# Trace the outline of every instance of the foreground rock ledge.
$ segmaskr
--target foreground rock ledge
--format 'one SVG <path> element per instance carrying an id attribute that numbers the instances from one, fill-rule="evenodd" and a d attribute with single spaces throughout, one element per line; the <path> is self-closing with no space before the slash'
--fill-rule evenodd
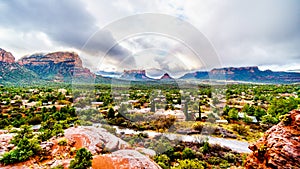
<path id="1" fill-rule="evenodd" d="M 74 147 L 78 149 L 78 148 L 85 147 L 93 154 L 93 158 L 92 165 L 91 169 L 146 169 L 161 169 L 162 168 L 147 156 L 140 153 L 138 150 L 142 151 L 143 149 L 139 149 L 135 150 L 126 142 L 105 130 L 105 129 L 92 126 L 81 126 L 76 128 L 75 127 L 69 128 L 65 130 L 65 137 L 68 141 L 71 146 L 58 146 L 59 139 L 54 138 L 42 144 L 41 147 L 49 152 L 46 160 L 38 162 L 34 157 L 27 161 L 9 165 L 5 166 L 0 164 L 0 169 L 22 169 L 27 168 L 42 169 L 55 167 L 59 165 L 63 165 L 65 169 L 67 169 L 72 159 L 70 155 L 70 149 Z M 2 134 L 0 138 L 1 144 L 4 140 L 5 146 L 12 137 L 7 134 Z M 104 148 L 111 153 L 103 154 L 101 153 Z"/>
<path id="2" fill-rule="evenodd" d="M 267 169 L 281 168 L 283 169 L 300 168 L 300 110 L 292 110 L 283 121 L 269 129 L 262 138 L 258 140 L 255 144 L 248 146 L 253 151 L 247 158 L 245 165 L 246 169 L 258 169 L 256 168 Z"/>

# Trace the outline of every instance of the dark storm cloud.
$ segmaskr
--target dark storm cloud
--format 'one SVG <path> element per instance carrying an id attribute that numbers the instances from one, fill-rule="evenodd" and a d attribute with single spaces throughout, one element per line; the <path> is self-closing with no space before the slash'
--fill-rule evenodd
<path id="1" fill-rule="evenodd" d="M 232 65 L 232 66 L 239 65 L 269 65 L 276 64 L 278 65 L 289 64 L 297 60 L 300 62 L 300 52 L 299 48 L 300 40 L 300 1 L 292 0 L 283 1 L 277 0 L 263 0 L 245 1 L 231 0 L 233 1 L 223 2 L 213 7 L 214 14 L 210 16 L 206 26 L 203 27 L 220 55 L 225 66 Z M 210 26 L 214 24 L 214 28 Z"/>
<path id="2" fill-rule="evenodd" d="M 0 17 L 1 27 L 9 28 L 21 32 L 43 32 L 52 40 L 66 46 L 81 49 L 88 39 L 99 29 L 96 25 L 95 20 L 86 9 L 85 4 L 80 1 L 62 0 L 40 1 L 42 0 L 10 0 L 0 2 L 0 7 L 1 13 Z M 93 41 L 95 44 L 90 43 L 86 52 L 90 52 L 92 53 L 96 51 L 106 52 L 107 46 L 111 44 L 116 44 L 114 48 L 110 50 L 108 54 L 112 56 L 112 59 L 118 59 L 128 54 L 128 51 L 122 47 L 117 45 L 113 36 L 108 32 L 103 32 L 100 38 Z M 36 42 L 27 42 L 31 44 Z"/>
<path id="3" fill-rule="evenodd" d="M 30 0 L 12 0 L 8 1 L 1 1 L 2 6 L 0 18 L 1 26 L 5 27 L 9 27 L 16 30 L 25 32 L 32 31 L 40 31 L 45 33 L 54 40 L 79 47 L 84 43 L 87 38 L 91 34 L 97 30 L 97 28 L 94 24 L 94 19 L 90 16 L 88 12 L 84 10 L 84 6 L 81 2 L 77 1 L 54 0 L 50 1 Z"/>

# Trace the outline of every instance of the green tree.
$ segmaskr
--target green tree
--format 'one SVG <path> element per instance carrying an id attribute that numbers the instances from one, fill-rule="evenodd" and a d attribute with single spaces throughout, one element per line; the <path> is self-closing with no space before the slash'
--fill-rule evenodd
<path id="1" fill-rule="evenodd" d="M 150 112 L 155 112 L 155 107 L 156 107 L 154 99 L 152 99 L 151 102 L 151 107 Z"/>
<path id="2" fill-rule="evenodd" d="M 227 104 L 223 109 L 223 115 L 228 115 L 230 108 Z"/>
<path id="3" fill-rule="evenodd" d="M 234 108 L 233 108 L 229 110 L 228 114 L 230 119 L 237 120 L 238 120 L 238 110 Z"/>
<path id="4" fill-rule="evenodd" d="M 28 138 L 29 139 L 33 138 L 34 134 L 33 136 L 33 131 L 31 127 L 32 126 L 25 125 L 23 125 L 21 126 L 19 131 L 17 131 L 17 135 L 15 135 L 11 141 L 12 144 L 17 145 L 18 145 L 18 144 L 20 141 L 21 140 L 24 138 Z"/>
<path id="5" fill-rule="evenodd" d="M 17 132 L 17 133 L 16 137 L 15 135 L 11 142 L 12 143 L 16 145 L 16 148 L 8 152 L 4 153 L 4 154 L 0 160 L 0 162 L 6 164 L 10 164 L 18 162 L 21 162 L 29 159 L 29 157 L 33 156 L 39 153 L 40 149 L 41 150 L 39 142 L 34 136 L 30 127 L 30 126 L 23 125 L 22 127 L 21 125 L 21 130 Z"/>
<path id="6" fill-rule="evenodd" d="M 267 115 L 262 116 L 261 121 L 263 124 L 276 124 L 280 121 L 275 117 L 274 118 L 271 114 L 267 114 Z"/>
<path id="7" fill-rule="evenodd" d="M 115 116 L 115 112 L 113 108 L 112 107 L 110 108 L 109 109 L 107 116 L 109 118 L 114 118 Z"/>
<path id="8" fill-rule="evenodd" d="M 70 164 L 69 169 L 86 169 L 92 166 L 92 160 L 93 158 L 91 152 L 84 148 L 79 148 L 81 149 L 77 150 L 75 158 L 72 160 L 71 160 Z"/>

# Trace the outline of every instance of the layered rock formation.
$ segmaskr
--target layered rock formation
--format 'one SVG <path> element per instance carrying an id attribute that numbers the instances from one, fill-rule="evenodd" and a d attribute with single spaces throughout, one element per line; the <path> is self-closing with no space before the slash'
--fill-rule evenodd
<path id="1" fill-rule="evenodd" d="M 91 73 L 89 69 L 85 68 L 82 66 L 82 62 L 80 58 L 77 53 L 71 52 L 53 52 L 55 53 L 43 54 L 36 54 L 24 57 L 19 60 L 18 63 L 31 70 L 38 74 L 41 78 L 46 80 L 65 81 L 71 80 L 71 78 L 76 77 L 80 77 L 93 78 L 96 76 L 92 73 Z"/>
<path id="2" fill-rule="evenodd" d="M 126 80 L 134 80 L 138 81 L 143 80 L 151 80 L 151 78 L 150 78 L 146 75 L 146 71 L 144 70 L 124 70 L 123 74 L 119 77 Z"/>
<path id="3" fill-rule="evenodd" d="M 245 165 L 246 168 L 251 169 L 255 169 L 259 168 L 266 169 L 282 168 L 283 169 L 300 168 L 300 111 L 294 110 L 289 113 L 279 124 L 274 126 L 267 131 L 262 138 L 258 140 L 255 144 L 248 146 L 253 151 L 247 158 Z"/>
<path id="4" fill-rule="evenodd" d="M 24 57 L 19 60 L 18 63 L 22 65 L 26 65 L 30 64 L 35 65 L 40 65 L 52 63 L 57 64 L 63 62 L 67 64 L 65 65 L 68 65 L 76 67 L 82 67 L 82 62 L 78 55 L 79 54 L 77 54 L 73 52 L 53 52 L 55 53 L 43 54 L 36 54 Z"/>

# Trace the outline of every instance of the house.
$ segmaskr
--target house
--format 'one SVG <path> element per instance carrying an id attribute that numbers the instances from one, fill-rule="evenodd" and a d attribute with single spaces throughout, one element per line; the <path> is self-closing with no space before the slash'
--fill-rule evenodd
<path id="1" fill-rule="evenodd" d="M 61 93 L 65 95 L 67 92 L 67 90 L 62 88 L 60 89 L 58 89 L 58 93 Z"/>
<path id="2" fill-rule="evenodd" d="M 219 124 L 228 124 L 228 121 L 226 120 L 216 120 L 216 123 Z"/>
<path id="3" fill-rule="evenodd" d="M 174 108 L 177 110 L 181 110 L 182 109 L 182 105 L 178 104 L 176 104 L 175 106 L 174 104 Z"/>
<path id="4" fill-rule="evenodd" d="M 176 121 L 185 121 L 186 119 L 185 115 L 184 115 L 183 111 L 179 110 L 168 110 L 160 109 L 156 111 L 154 115 L 157 116 L 167 116 L 171 115 L 176 117 Z"/>
<path id="5" fill-rule="evenodd" d="M 253 120 L 250 122 L 254 123 L 258 123 L 258 121 L 256 117 L 254 116 L 249 116 L 244 113 L 245 112 L 239 112 L 238 114 L 239 118 L 243 119 L 244 117 L 245 119 L 245 115 L 246 115 L 248 119 L 249 118 Z"/>
<path id="6" fill-rule="evenodd" d="M 91 102 L 92 107 L 95 108 L 102 106 L 103 106 L 104 103 L 102 102 Z"/>

